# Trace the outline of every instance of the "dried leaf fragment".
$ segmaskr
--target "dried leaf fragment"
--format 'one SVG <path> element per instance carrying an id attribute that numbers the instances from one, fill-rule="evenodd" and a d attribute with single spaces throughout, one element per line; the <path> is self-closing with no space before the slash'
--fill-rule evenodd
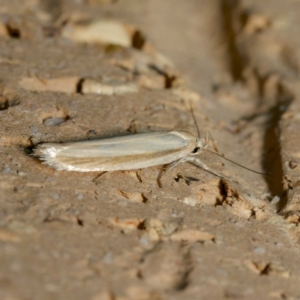
<path id="1" fill-rule="evenodd" d="M 113 218 L 109 219 L 109 222 L 114 226 L 122 229 L 128 231 L 137 230 L 141 228 L 139 227 L 142 227 L 144 220 L 145 219 L 135 218 L 128 218 L 122 219 L 115 217 L 117 218 Z"/>
<path id="2" fill-rule="evenodd" d="M 118 95 L 130 93 L 135 93 L 139 91 L 138 86 L 136 83 L 132 82 L 126 82 L 114 80 L 103 82 L 94 79 L 88 78 L 89 79 L 84 79 L 81 84 L 81 93 L 84 94 L 93 94 L 114 95 Z"/>
<path id="3" fill-rule="evenodd" d="M 125 25 L 120 22 L 113 20 L 95 20 L 93 21 L 85 22 L 71 23 L 65 26 L 62 32 L 62 36 L 76 42 L 85 43 L 98 43 L 108 45 L 110 44 L 125 47 L 130 47 L 132 43 L 132 38 L 131 33 Z"/>

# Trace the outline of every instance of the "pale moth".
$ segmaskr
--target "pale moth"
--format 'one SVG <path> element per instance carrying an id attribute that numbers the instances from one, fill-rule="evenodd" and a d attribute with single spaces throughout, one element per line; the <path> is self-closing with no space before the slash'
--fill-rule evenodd
<path id="1" fill-rule="evenodd" d="M 199 130 L 192 110 L 193 118 L 197 127 L 198 137 L 187 131 L 178 130 L 135 134 L 126 136 L 107 138 L 102 139 L 68 143 L 47 143 L 41 144 L 34 148 L 33 155 L 39 157 L 46 164 L 58 170 L 74 171 L 81 172 L 104 172 L 140 169 L 155 166 L 164 165 L 168 165 L 165 171 L 170 170 L 179 164 L 185 162 L 193 164 L 221 178 L 225 178 L 224 176 L 217 173 L 212 170 L 196 156 L 199 152 L 207 147 L 207 139 L 199 138 Z"/>

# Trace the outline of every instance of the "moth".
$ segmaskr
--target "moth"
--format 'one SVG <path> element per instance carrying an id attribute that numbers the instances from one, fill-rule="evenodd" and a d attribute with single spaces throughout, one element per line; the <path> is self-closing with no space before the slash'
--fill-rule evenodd
<path id="1" fill-rule="evenodd" d="M 196 155 L 203 150 L 218 154 L 207 149 L 207 139 L 200 138 L 199 130 L 192 110 L 191 110 L 198 132 L 198 137 L 187 131 L 179 130 L 144 133 L 95 140 L 67 143 L 47 143 L 41 144 L 34 148 L 33 155 L 44 161 L 44 163 L 58 170 L 85 172 L 104 172 L 139 169 L 162 165 L 168 165 L 164 172 L 168 171 L 180 164 L 186 162 L 193 164 L 221 178 L 226 178 L 211 169 L 202 161 Z M 161 173 L 158 180 L 160 186 L 160 178 L 163 173 Z"/>
<path id="2" fill-rule="evenodd" d="M 85 172 L 97 171 L 98 172 L 107 172 L 111 171 L 140 169 L 155 166 L 169 164 L 167 171 L 181 163 L 188 162 L 209 171 L 219 177 L 223 177 L 216 173 L 209 168 L 199 159 L 195 157 L 201 150 L 206 148 L 207 144 L 205 139 L 198 138 L 188 131 L 162 131 L 156 132 L 135 134 L 127 136 L 115 137 L 89 141 L 66 143 L 45 143 L 37 146 L 34 150 L 33 155 L 39 157 L 46 164 L 58 170 Z"/>

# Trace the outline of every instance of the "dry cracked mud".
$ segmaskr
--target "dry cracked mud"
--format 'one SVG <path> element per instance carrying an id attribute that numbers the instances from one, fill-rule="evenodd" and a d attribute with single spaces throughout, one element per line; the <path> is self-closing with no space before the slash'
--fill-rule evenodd
<path id="1" fill-rule="evenodd" d="M 0 13 L 0 300 L 65 299 L 111 300 L 190 299 L 300 299 L 300 200 L 300 103 L 299 71 L 300 67 L 300 2 L 293 0 L 188 0 L 76 0 L 1 0 Z M 99 177 L 96 172 L 85 173 L 58 171 L 42 163 L 30 154 L 36 145 L 49 142 L 71 142 L 165 130 L 188 130 L 197 136 L 197 129 L 190 110 L 191 104 L 202 137 L 209 136 L 209 148 L 220 156 L 204 150 L 198 156 L 212 171 L 225 175 L 223 179 L 188 163 L 178 165 L 163 176 L 159 187 L 157 180 L 163 166 L 157 166 L 136 170 L 111 172 Z M 261 173 L 254 173 L 225 160 L 222 156 Z"/>

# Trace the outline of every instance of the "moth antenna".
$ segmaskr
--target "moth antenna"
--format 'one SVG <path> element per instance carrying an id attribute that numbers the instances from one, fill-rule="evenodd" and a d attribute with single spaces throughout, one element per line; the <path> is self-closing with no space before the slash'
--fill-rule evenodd
<path id="1" fill-rule="evenodd" d="M 208 149 L 204 149 L 202 150 L 207 151 L 216 155 L 240 167 L 249 171 L 257 174 L 266 176 L 270 178 L 270 179 L 272 178 L 268 175 L 270 174 L 266 172 L 262 172 L 256 171 L 254 170 L 244 166 L 236 162 L 225 157 L 221 155 L 220 154 Z"/>
<path id="2" fill-rule="evenodd" d="M 216 155 L 242 168 L 251 172 L 271 178 L 271 177 L 267 175 L 270 173 L 264 172 L 259 172 L 244 166 L 236 162 L 225 157 L 218 153 L 208 149 L 204 148 L 202 149 Z M 197 130 L 198 138 L 200 138 L 200 132 L 193 109 L 191 101 L 189 103 L 190 107 L 190 109 L 195 125 Z M 209 138 L 209 134 L 207 131 L 206 140 L 206 144 L 208 144 Z"/>
<path id="3" fill-rule="evenodd" d="M 210 139 L 215 152 L 219 154 L 219 151 L 216 145 L 215 141 L 212 136 L 210 132 L 207 132 L 208 135 Z"/>
<path id="4" fill-rule="evenodd" d="M 208 146 L 209 140 L 209 133 L 207 132 L 205 141 L 205 145 Z"/>
<path id="5" fill-rule="evenodd" d="M 196 127 L 197 131 L 198 138 L 200 138 L 200 131 L 195 117 L 191 101 L 189 103 L 190 109 L 192 116 L 193 119 Z"/>

